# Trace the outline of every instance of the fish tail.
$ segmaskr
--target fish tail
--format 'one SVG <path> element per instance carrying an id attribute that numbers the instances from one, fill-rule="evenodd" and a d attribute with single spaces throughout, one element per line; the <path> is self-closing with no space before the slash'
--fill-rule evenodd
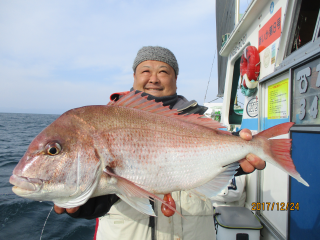
<path id="1" fill-rule="evenodd" d="M 298 181 L 307 186 L 309 185 L 300 175 L 297 171 L 295 166 L 291 157 L 291 139 L 269 139 L 270 147 L 270 151 L 269 153 L 271 158 L 268 160 L 275 165 L 279 166 L 283 170 Z M 258 137 L 270 138 L 278 136 L 284 134 L 288 133 L 291 127 L 295 123 L 289 122 L 287 123 L 283 123 L 270 128 L 257 134 Z"/>
<path id="2" fill-rule="evenodd" d="M 294 125 L 294 122 L 286 122 L 288 123 L 283 123 L 272 127 L 265 130 L 257 134 L 256 136 L 263 137 L 267 138 L 267 139 L 278 136 L 283 134 L 287 134 L 292 126 Z"/>
<path id="3" fill-rule="evenodd" d="M 268 141 L 270 141 L 272 156 L 273 154 L 273 159 L 281 166 L 283 170 L 293 177 L 298 181 L 307 186 L 309 186 L 309 185 L 300 175 L 297 171 L 290 154 L 291 148 L 291 139 L 272 139 Z"/>

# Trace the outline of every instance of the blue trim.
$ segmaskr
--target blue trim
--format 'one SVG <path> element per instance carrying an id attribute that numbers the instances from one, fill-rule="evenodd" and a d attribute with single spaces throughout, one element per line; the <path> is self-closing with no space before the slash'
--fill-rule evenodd
<path id="1" fill-rule="evenodd" d="M 292 158 L 297 170 L 301 175 L 310 185 L 308 188 L 291 177 L 290 196 L 289 202 L 296 204 L 299 203 L 299 210 L 293 207 L 294 211 L 288 211 L 290 220 L 289 231 L 289 239 L 293 240 L 300 239 L 316 240 L 319 239 L 320 233 L 319 217 L 320 215 L 320 206 L 319 202 L 320 196 L 319 186 L 320 178 L 319 170 L 320 166 L 319 157 L 319 150 L 320 134 L 318 133 L 292 132 Z"/>
<path id="2" fill-rule="evenodd" d="M 264 130 L 265 130 L 276 125 L 283 123 L 289 122 L 289 116 L 288 118 L 278 119 L 270 119 L 266 118 L 262 119 L 261 124 L 261 131 Z"/>
<path id="3" fill-rule="evenodd" d="M 241 129 L 247 128 L 251 130 L 258 130 L 258 118 L 252 118 L 248 119 L 244 119 L 242 120 Z"/>
<path id="4" fill-rule="evenodd" d="M 262 118 L 260 123 L 261 131 L 269 128 L 279 124 L 289 122 L 289 116 L 288 118 L 278 119 L 274 119 Z M 258 130 L 258 118 L 247 118 L 249 119 L 244 119 L 242 120 L 241 129 L 247 128 L 251 130 Z"/>

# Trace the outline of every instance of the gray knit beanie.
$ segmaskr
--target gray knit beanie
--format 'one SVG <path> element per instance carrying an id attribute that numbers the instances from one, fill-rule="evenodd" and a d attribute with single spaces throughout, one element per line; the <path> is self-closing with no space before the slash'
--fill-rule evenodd
<path id="1" fill-rule="evenodd" d="M 174 55 L 169 49 L 157 46 L 148 46 L 146 47 L 142 47 L 138 52 L 133 64 L 133 71 L 135 71 L 137 66 L 142 62 L 149 60 L 159 61 L 164 62 L 171 66 L 174 70 L 177 76 L 179 74 L 179 70 L 178 63 Z"/>

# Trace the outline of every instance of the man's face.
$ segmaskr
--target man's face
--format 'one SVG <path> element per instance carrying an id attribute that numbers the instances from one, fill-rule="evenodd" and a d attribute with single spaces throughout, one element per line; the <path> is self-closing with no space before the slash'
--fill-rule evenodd
<path id="1" fill-rule="evenodd" d="M 153 61 L 149 60 L 143 62 L 138 65 L 134 74 L 134 80 L 133 89 L 142 91 L 157 97 L 169 96 L 175 94 L 177 88 L 176 84 L 177 78 L 174 69 L 169 65 L 163 62 L 157 61 Z"/>

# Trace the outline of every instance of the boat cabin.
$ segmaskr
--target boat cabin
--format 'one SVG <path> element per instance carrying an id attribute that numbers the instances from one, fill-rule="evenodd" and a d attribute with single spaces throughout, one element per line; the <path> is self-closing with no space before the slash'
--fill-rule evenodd
<path id="1" fill-rule="evenodd" d="M 320 16 L 320 1 L 300 0 L 253 0 L 240 19 L 235 14 L 236 22 L 229 33 L 225 28 L 230 23 L 234 24 L 227 13 L 233 1 L 217 1 L 220 12 L 216 14 L 226 18 L 225 23 L 217 38 L 223 37 L 223 42 L 219 41 L 219 97 L 223 97 L 223 104 L 221 112 L 221 122 L 231 131 L 238 129 L 248 128 L 255 134 L 278 124 L 288 122 L 295 123 L 288 134 L 282 135 L 281 138 L 292 138 L 292 158 L 299 174 L 309 183 L 310 187 L 305 186 L 270 164 L 262 171 L 257 171 L 247 176 L 247 198 L 245 207 L 253 211 L 264 227 L 261 233 L 261 239 L 320 239 L 320 207 L 319 203 L 320 197 L 320 156 L 319 152 L 320 142 Z M 235 100 L 239 86 L 244 97 L 243 113 L 235 112 Z M 222 22 L 217 20 L 217 30 Z M 255 58 L 255 50 L 260 58 Z M 257 76 L 249 78 L 250 74 Z M 225 70 L 222 74 L 223 65 Z"/>

